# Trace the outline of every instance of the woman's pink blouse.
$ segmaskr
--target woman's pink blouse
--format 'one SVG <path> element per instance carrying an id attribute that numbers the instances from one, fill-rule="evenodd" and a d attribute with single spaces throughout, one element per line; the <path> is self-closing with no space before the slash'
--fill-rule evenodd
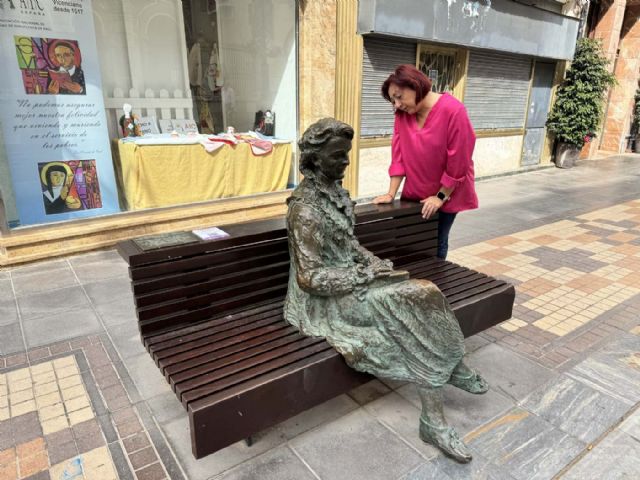
<path id="1" fill-rule="evenodd" d="M 401 198 L 416 200 L 421 200 L 436 194 L 442 186 L 455 189 L 448 200 L 440 210 L 452 213 L 477 208 L 478 200 L 474 185 L 474 167 L 472 157 L 475 144 L 475 135 L 464 105 L 452 96 L 445 93 L 439 99 L 429 113 L 422 129 L 418 129 L 416 117 L 400 111 L 396 113 L 392 149 L 392 160 L 389 170 L 389 176 L 406 176 Z"/>

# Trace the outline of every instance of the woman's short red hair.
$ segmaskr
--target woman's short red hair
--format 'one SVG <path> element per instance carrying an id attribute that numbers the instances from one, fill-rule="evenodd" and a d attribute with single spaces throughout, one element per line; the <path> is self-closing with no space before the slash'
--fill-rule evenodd
<path id="1" fill-rule="evenodd" d="M 382 86 L 381 91 L 382 95 L 388 102 L 393 102 L 389 95 L 389 88 L 392 83 L 402 88 L 408 88 L 416 92 L 416 103 L 418 103 L 431 91 L 432 83 L 428 77 L 414 66 L 409 64 L 404 64 L 396 67 L 395 71 L 386 79 Z"/>

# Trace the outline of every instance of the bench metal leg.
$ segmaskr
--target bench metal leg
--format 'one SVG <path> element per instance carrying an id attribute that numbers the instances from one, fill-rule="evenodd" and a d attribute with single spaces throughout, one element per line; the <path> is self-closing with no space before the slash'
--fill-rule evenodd
<path id="1" fill-rule="evenodd" d="M 250 437 L 245 438 L 245 442 L 248 447 L 251 447 L 253 445 L 254 441 L 252 436 L 248 436 Z"/>

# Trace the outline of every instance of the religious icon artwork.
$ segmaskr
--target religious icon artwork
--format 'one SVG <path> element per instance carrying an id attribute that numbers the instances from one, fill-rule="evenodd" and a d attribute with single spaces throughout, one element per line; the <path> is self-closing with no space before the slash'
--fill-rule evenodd
<path id="1" fill-rule="evenodd" d="M 14 36 L 14 40 L 18 64 L 22 74 L 22 79 L 26 94 L 77 95 L 82 95 L 86 94 L 84 73 L 81 66 L 82 60 L 80 48 L 77 41 L 73 40 L 40 38 L 25 36 Z"/>
<path id="2" fill-rule="evenodd" d="M 42 191 L 42 195 L 45 211 L 47 215 L 83 210 L 102 208 L 102 203 L 99 186 L 95 160 L 73 160 L 71 161 L 58 161 L 39 163 L 38 168 Z"/>

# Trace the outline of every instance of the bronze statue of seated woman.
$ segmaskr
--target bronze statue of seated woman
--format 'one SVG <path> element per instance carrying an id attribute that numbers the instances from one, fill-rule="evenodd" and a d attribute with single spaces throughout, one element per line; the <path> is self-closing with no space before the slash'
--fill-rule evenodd
<path id="1" fill-rule="evenodd" d="M 284 313 L 286 320 L 306 335 L 323 337 L 342 354 L 352 368 L 385 378 L 416 383 L 422 402 L 419 433 L 422 440 L 434 445 L 459 462 L 471 461 L 471 454 L 454 429 L 446 423 L 442 406 L 442 386 L 448 383 L 472 393 L 485 393 L 489 387 L 483 378 L 463 363 L 464 343 L 458 321 L 440 290 L 430 281 L 409 279 L 408 272 L 394 270 L 391 262 L 377 257 L 360 245 L 354 234 L 354 203 L 341 183 L 346 168 L 354 132 L 351 126 L 327 117 L 310 126 L 300 139 L 301 160 L 300 169 L 305 177 L 288 200 L 287 222 L 291 269 Z"/>

